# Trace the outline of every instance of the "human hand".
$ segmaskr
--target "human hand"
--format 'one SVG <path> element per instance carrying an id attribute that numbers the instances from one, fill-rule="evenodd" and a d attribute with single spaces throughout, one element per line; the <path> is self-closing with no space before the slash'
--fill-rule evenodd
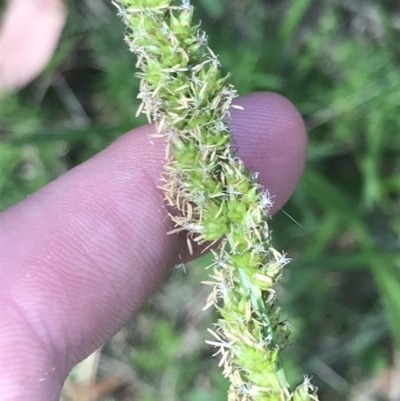
<path id="1" fill-rule="evenodd" d="M 186 241 L 165 233 L 172 229 L 163 201 L 163 194 L 157 187 L 163 164 L 165 149 L 164 141 L 147 137 L 155 128 L 148 125 L 125 134 L 101 153 L 52 182 L 23 201 L 0 214 L 0 308 L 1 312 L 0 349 L 0 401 L 58 401 L 63 382 L 72 367 L 92 352 L 122 327 L 160 283 L 171 267 L 180 262 L 179 253 L 187 262 Z M 306 152 L 306 138 L 304 124 L 294 107 L 281 96 L 269 93 L 257 93 L 238 98 L 237 103 L 245 107 L 244 111 L 232 110 L 232 126 L 235 144 L 240 148 L 238 154 L 249 168 L 260 172 L 260 180 L 275 197 L 274 211 L 278 210 L 294 190 L 303 169 Z"/>

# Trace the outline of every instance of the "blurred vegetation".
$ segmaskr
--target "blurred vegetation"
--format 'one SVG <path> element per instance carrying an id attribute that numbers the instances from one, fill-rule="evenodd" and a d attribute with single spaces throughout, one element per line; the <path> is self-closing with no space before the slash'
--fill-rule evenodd
<path id="1" fill-rule="evenodd" d="M 400 241 L 400 75 L 398 38 L 400 33 L 400 4 L 396 1 L 340 0 L 193 0 L 213 48 L 227 70 L 233 73 L 232 80 L 241 94 L 263 90 L 277 91 L 290 99 L 303 114 L 309 129 L 309 161 L 302 181 L 293 197 L 271 223 L 276 248 L 286 250 L 294 260 L 287 268 L 279 294 L 284 313 L 292 321 L 293 341 L 284 361 L 293 382 L 301 381 L 301 374 L 308 373 L 320 388 L 321 400 L 399 400 L 399 367 L 396 349 L 400 349 Z M 0 209 L 6 208 L 105 147 L 120 134 L 144 122 L 136 118 L 138 82 L 134 75 L 134 60 L 122 41 L 123 27 L 106 0 L 69 2 L 69 19 L 59 47 L 46 71 L 23 91 L 0 100 Z M 203 343 L 214 316 L 200 311 L 209 291 L 198 283 L 208 275 L 203 268 L 207 262 L 201 259 L 184 270 L 175 268 L 165 284 L 132 322 L 103 348 L 98 371 L 104 378 L 116 372 L 115 364 L 124 367 L 124 381 L 117 391 L 103 392 L 104 400 L 181 401 L 225 400 L 227 384 L 220 374 L 212 349 Z"/>

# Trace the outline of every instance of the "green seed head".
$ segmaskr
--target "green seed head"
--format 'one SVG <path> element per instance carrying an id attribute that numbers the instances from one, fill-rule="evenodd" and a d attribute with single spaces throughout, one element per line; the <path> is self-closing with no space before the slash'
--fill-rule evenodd
<path id="1" fill-rule="evenodd" d="M 168 0 L 120 0 L 115 3 L 124 22 L 129 28 L 126 38 L 129 47 L 137 56 L 138 76 L 141 80 L 139 97 L 144 101 L 139 111 L 158 124 L 158 134 L 163 132 L 167 142 L 167 161 L 163 178 L 166 201 L 177 210 L 171 217 L 176 226 L 170 233 L 188 230 L 188 247 L 192 251 L 192 241 L 200 244 L 211 242 L 218 243 L 218 249 L 214 252 L 212 291 L 205 307 L 216 305 L 221 315 L 211 334 L 214 340 L 208 342 L 218 348 L 225 375 L 231 382 L 228 401 L 317 401 L 315 390 L 307 380 L 291 394 L 279 356 L 288 345 L 289 324 L 280 318 L 273 287 L 277 282 L 288 259 L 271 247 L 268 226 L 268 209 L 272 204 L 269 192 L 262 192 L 254 174 L 247 170 L 230 146 L 230 130 L 227 123 L 229 109 L 237 91 L 227 82 L 229 76 L 222 74 L 219 59 L 208 47 L 206 36 L 193 21 L 194 10 L 189 0 L 176 1 Z"/>

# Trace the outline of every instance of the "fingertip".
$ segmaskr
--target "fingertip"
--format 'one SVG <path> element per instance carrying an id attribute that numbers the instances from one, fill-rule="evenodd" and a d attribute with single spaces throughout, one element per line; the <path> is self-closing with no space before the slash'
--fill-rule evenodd
<path id="1" fill-rule="evenodd" d="M 0 95 L 11 90 L 17 90 L 30 82 L 40 73 L 49 61 L 55 49 L 65 23 L 67 12 L 63 0 L 15 0 L 10 2 L 4 14 L 4 18 L 0 27 Z"/>
<path id="2" fill-rule="evenodd" d="M 297 185 L 304 169 L 307 153 L 307 134 L 304 122 L 299 112 L 289 100 L 278 94 L 270 92 L 256 92 L 239 98 L 234 102 L 238 105 L 242 106 L 244 110 L 232 109 L 231 114 L 232 119 L 231 124 L 234 140 L 234 144 L 238 149 L 238 156 L 243 159 L 247 168 L 260 173 L 260 181 L 274 198 L 274 205 L 271 211 L 274 213 L 280 209 L 290 197 Z"/>

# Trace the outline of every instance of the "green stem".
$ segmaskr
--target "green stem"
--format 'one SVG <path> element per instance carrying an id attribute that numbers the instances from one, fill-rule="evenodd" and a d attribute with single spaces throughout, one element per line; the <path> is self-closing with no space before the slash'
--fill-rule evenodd
<path id="1" fill-rule="evenodd" d="M 278 348 L 279 346 L 274 338 L 274 334 L 272 326 L 266 309 L 265 304 L 262 298 L 261 293 L 257 288 L 252 285 L 247 274 L 243 269 L 239 269 L 239 276 L 243 287 L 248 293 L 254 310 L 258 312 L 262 322 L 264 330 L 264 334 L 266 338 L 269 342 L 271 348 Z M 289 389 L 289 385 L 286 377 L 281 359 L 279 355 L 277 365 L 277 376 L 281 387 L 285 389 Z"/>

